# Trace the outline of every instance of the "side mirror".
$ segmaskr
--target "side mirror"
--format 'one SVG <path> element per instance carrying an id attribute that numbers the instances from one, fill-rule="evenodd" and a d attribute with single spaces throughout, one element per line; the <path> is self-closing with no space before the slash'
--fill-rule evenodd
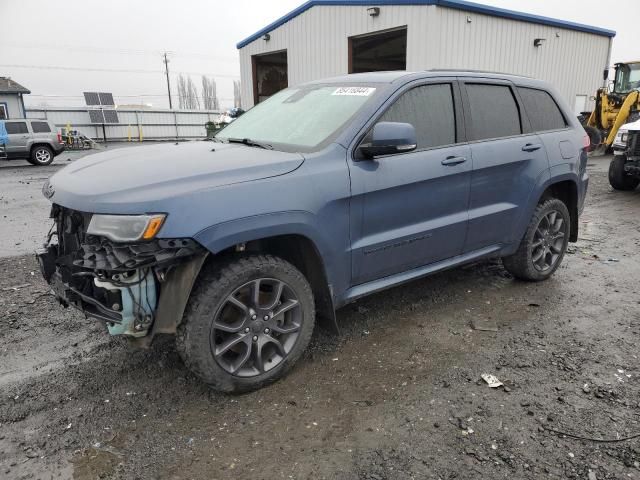
<path id="1" fill-rule="evenodd" d="M 390 122 L 379 122 L 374 127 L 367 142 L 362 144 L 359 148 L 365 157 L 371 159 L 377 156 L 394 154 L 408 152 L 416 149 L 417 145 L 417 138 L 415 128 L 410 123 Z"/>
<path id="2" fill-rule="evenodd" d="M 609 68 L 605 68 L 603 71 L 603 81 L 604 81 L 608 80 L 609 74 Z"/>

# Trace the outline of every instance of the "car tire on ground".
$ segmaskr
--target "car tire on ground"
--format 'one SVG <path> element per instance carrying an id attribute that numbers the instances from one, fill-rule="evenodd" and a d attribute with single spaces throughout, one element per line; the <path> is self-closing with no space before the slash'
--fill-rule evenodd
<path id="1" fill-rule="evenodd" d="M 200 275 L 190 297 L 182 322 L 178 328 L 176 340 L 178 351 L 187 367 L 202 380 L 218 391 L 237 393 L 258 389 L 277 380 L 286 374 L 308 346 L 314 329 L 315 317 L 314 299 L 311 287 L 302 273 L 289 263 L 275 256 L 254 254 L 232 257 L 206 265 Z"/>
<path id="2" fill-rule="evenodd" d="M 609 182 L 612 187 L 617 190 L 628 191 L 634 190 L 640 182 L 640 179 L 629 175 L 624 171 L 625 157 L 623 156 L 615 156 L 611 162 L 609 167 L 608 174 Z"/>
<path id="3" fill-rule="evenodd" d="M 529 281 L 541 281 L 550 277 L 559 266 L 565 253 L 570 235 L 570 217 L 567 207 L 560 199 L 551 198 L 537 205 L 525 234 L 516 252 L 512 255 L 503 258 L 502 262 L 507 271 L 519 279 Z"/>
<path id="4" fill-rule="evenodd" d="M 34 165 L 39 166 L 45 166 L 50 164 L 53 162 L 54 158 L 53 150 L 49 146 L 43 145 L 38 145 L 33 147 L 31 151 L 31 155 L 28 161 Z"/>

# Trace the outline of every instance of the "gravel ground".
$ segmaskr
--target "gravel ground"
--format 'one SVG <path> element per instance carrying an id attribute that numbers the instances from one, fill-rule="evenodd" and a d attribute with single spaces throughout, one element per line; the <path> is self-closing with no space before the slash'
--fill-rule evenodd
<path id="1" fill-rule="evenodd" d="M 288 377 L 267 389 L 240 396 L 227 396 L 210 391 L 184 369 L 170 338 L 162 339 L 147 351 L 132 351 L 123 340 L 108 337 L 100 325 L 56 304 L 39 275 L 31 255 L 0 257 L 0 478 L 211 479 L 235 478 L 250 479 L 517 479 L 521 478 L 640 479 L 640 439 L 624 440 L 640 433 L 639 295 L 640 269 L 640 192 L 612 192 L 606 178 L 606 158 L 590 162 L 591 186 L 579 237 L 556 275 L 546 283 L 532 284 L 512 280 L 497 261 L 487 261 L 446 272 L 360 300 L 337 313 L 343 332 L 340 337 L 317 331 L 310 349 Z M 480 376 L 492 373 L 505 385 L 491 389 Z"/>

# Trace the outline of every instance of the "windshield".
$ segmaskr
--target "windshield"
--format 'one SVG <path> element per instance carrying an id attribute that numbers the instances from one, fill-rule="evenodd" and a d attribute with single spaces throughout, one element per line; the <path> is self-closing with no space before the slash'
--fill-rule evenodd
<path id="1" fill-rule="evenodd" d="M 633 64 L 622 64 L 617 67 L 616 74 L 614 92 L 621 93 L 627 93 L 635 89 L 640 89 L 640 63 L 635 63 Z"/>
<path id="2" fill-rule="evenodd" d="M 282 90 L 248 111 L 218 133 L 215 138 L 226 140 L 230 139 L 241 140 L 245 139 L 270 145 L 283 150 L 300 151 L 312 151 L 329 141 L 339 132 L 341 127 L 367 102 L 374 96 L 377 88 L 370 86 L 313 85 Z"/>

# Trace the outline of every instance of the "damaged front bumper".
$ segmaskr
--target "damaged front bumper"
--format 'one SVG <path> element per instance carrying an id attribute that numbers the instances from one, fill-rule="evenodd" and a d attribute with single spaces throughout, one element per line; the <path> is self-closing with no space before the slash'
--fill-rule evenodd
<path id="1" fill-rule="evenodd" d="M 148 344 L 156 333 L 173 333 L 181 319 L 193 284 L 207 255 L 207 251 L 192 239 L 158 239 L 128 243 L 119 243 L 86 233 L 91 214 L 70 210 L 54 204 L 51 215 L 55 222 L 44 248 L 36 253 L 43 276 L 63 306 L 73 306 L 89 317 L 103 321 L 112 335 L 124 335 L 146 340 Z"/>

